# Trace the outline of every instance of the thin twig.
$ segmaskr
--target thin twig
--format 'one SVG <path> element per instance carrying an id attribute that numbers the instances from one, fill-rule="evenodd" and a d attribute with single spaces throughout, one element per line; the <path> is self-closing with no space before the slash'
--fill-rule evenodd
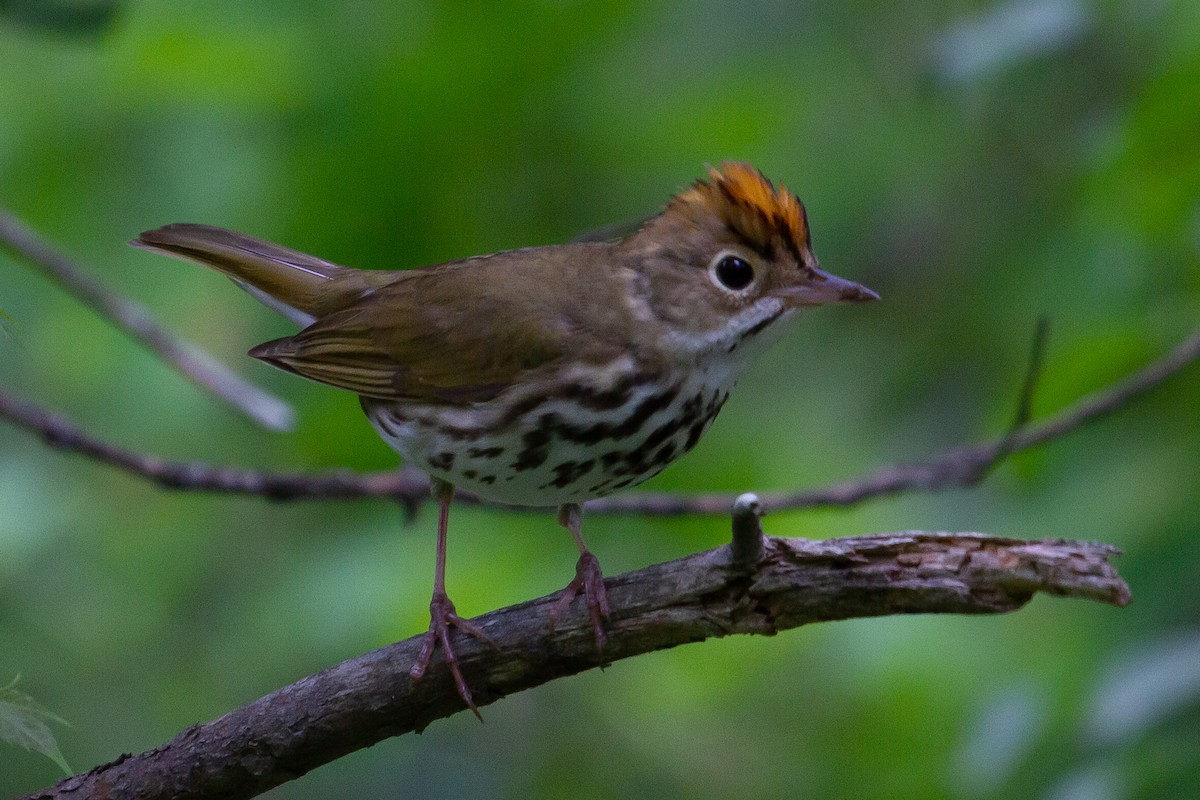
<path id="1" fill-rule="evenodd" d="M 1036 390 L 1042 374 L 1049 335 L 1050 321 L 1048 317 L 1042 316 L 1036 323 L 1029 362 L 1019 395 L 1017 409 L 1011 427 L 1012 432 L 1019 430 L 1032 420 L 1033 406 Z"/>
<path id="2" fill-rule="evenodd" d="M 272 430 L 291 430 L 295 424 L 295 413 L 289 404 L 243 379 L 196 345 L 181 338 L 162 327 L 145 307 L 106 288 L 61 252 L 40 238 L 34 231 L 8 212 L 0 209 L 0 247 L 30 264 L 113 325 L 126 333 L 198 385 L 239 410 L 262 426 Z"/>
<path id="3" fill-rule="evenodd" d="M 614 661 L 686 643 L 735 634 L 771 634 L 813 622 L 911 613 L 998 614 L 1019 608 L 1038 592 L 1122 605 L 1129 601 L 1128 589 L 1107 559 L 1118 551 L 1109 545 L 1056 540 L 1028 541 L 964 534 L 908 532 L 829 540 L 767 539 L 757 565 L 735 564 L 728 545 L 607 580 L 612 609 L 605 658 Z M 408 673 L 423 640 L 419 635 L 316 673 L 208 723 L 189 727 L 168 743 L 135 756 L 123 756 L 25 799 L 118 798 L 193 800 L 250 798 L 341 756 L 465 710 L 446 667 L 436 662 L 422 681 L 414 683 Z M 485 614 L 475 620 L 492 641 L 485 644 L 469 636 L 457 636 L 457 657 L 480 707 L 517 692 L 597 667 L 592 631 L 583 603 L 578 601 L 551 634 L 545 621 L 557 594 Z"/>
<path id="4" fill-rule="evenodd" d="M 96 438 L 63 417 L 0 391 L 0 416 L 36 434 L 53 448 L 78 453 L 169 489 L 253 495 L 281 501 L 377 497 L 399 501 L 411 511 L 428 498 L 429 480 L 411 468 L 395 472 L 357 473 L 345 470 L 303 474 L 253 470 L 195 462 L 172 461 L 113 445 Z M 764 506 L 773 510 L 853 505 L 870 498 L 910 491 L 929 492 L 976 484 L 994 464 L 1012 454 L 1055 440 L 1119 410 L 1200 359 L 1200 331 L 1196 331 L 1159 360 L 1086 397 L 1049 419 L 1021 426 L 1000 437 L 979 444 L 952 449 L 923 462 L 887 466 L 851 480 L 813 489 L 759 494 Z M 737 495 L 726 493 L 691 495 L 641 492 L 590 501 L 586 506 L 589 513 L 629 513 L 667 515 L 725 515 Z M 461 492 L 455 501 L 479 504 L 479 499 Z"/>
<path id="5" fill-rule="evenodd" d="M 424 476 L 413 471 L 359 473 L 348 470 L 334 470 L 308 474 L 262 471 L 196 462 L 172 461 L 107 443 L 88 434 L 64 416 L 19 399 L 0 389 L 0 416 L 40 436 L 49 447 L 79 454 L 169 489 L 261 496 L 273 500 L 284 501 L 304 499 L 347 499 L 367 497 L 391 498 L 402 501 L 423 500 L 428 496 L 429 482 Z"/>
<path id="6" fill-rule="evenodd" d="M 1120 410 L 1200 359 L 1200 331 L 1196 331 L 1157 361 L 1087 396 L 1050 418 L 1026 425 L 1004 436 L 974 445 L 950 449 L 926 461 L 886 466 L 851 480 L 809 490 L 757 493 L 765 506 L 771 510 L 850 506 L 868 499 L 912 491 L 931 492 L 974 485 L 998 459 L 1053 441 Z M 586 506 L 590 513 L 653 513 L 663 515 L 718 514 L 733 500 L 730 494 L 705 494 L 686 497 L 667 493 L 639 493 L 594 501 Z"/>

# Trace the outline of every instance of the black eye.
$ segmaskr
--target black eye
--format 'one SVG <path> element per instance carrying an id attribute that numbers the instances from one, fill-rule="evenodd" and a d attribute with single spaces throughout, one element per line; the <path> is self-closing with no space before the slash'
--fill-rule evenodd
<path id="1" fill-rule="evenodd" d="M 745 260 L 735 255 L 726 255 L 715 265 L 715 274 L 718 280 L 724 287 L 735 291 L 743 289 L 749 285 L 754 279 L 754 271 L 751 265 Z"/>

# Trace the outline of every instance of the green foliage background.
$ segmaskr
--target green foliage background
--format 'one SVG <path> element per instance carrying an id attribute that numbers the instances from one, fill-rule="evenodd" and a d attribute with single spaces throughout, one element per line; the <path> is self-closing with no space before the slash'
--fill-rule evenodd
<path id="1" fill-rule="evenodd" d="M 1155 357 L 1196 326 L 1200 289 L 1200 4 L 1070 0 L 756 3 L 674 2 L 131 2 L 71 23 L 70 5 L 0 4 L 0 203 L 95 267 L 98 276 L 299 407 L 303 422 L 292 435 L 266 434 L 228 411 L 17 263 L 0 256 L 0 305 L 14 321 L 0 338 L 0 381 L 7 390 L 65 412 L 104 438 L 165 456 L 270 468 L 385 468 L 395 462 L 347 396 L 249 362 L 244 350 L 289 328 L 216 275 L 125 247 L 136 232 L 176 220 L 240 229 L 348 264 L 401 267 L 570 238 L 580 231 L 645 215 L 719 159 L 746 158 L 805 198 L 823 264 L 880 291 L 884 303 L 816 312 L 748 374 L 707 440 L 648 489 L 757 491 L 822 483 L 997 432 L 1010 416 L 1036 316 L 1049 314 L 1054 330 L 1036 410 L 1047 414 Z M 1195 796 L 1200 789 L 1200 370 L 1194 368 L 1118 418 L 1012 462 L 975 491 L 880 500 L 849 511 L 771 515 L 770 532 L 815 537 L 906 529 L 978 530 L 1006 536 L 1095 538 L 1119 544 L 1136 602 L 1125 610 L 1044 598 L 1006 618 L 890 618 L 677 648 L 545 687 L 485 709 L 486 726 L 465 715 L 358 753 L 273 792 L 270 797 L 557 797 L 1138 798 Z M 376 502 L 275 505 L 250 499 L 166 494 L 122 474 L 46 450 L 32 437 L 0 424 L 0 686 L 20 672 L 23 690 L 74 726 L 55 728 L 64 756 L 77 769 L 147 748 L 310 672 L 424 629 L 433 561 L 433 515 L 404 528 L 398 509 Z M 571 576 L 574 548 L 550 516 L 462 509 L 453 514 L 449 584 L 459 608 L 470 615 L 557 589 Z M 726 520 L 588 519 L 588 539 L 610 574 L 723 543 Z M 0 796 L 31 790 L 59 776 L 52 761 L 0 742 Z"/>

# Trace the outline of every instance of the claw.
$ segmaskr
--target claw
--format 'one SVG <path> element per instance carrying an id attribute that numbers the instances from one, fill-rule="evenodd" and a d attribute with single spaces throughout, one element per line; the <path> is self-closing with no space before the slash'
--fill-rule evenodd
<path id="1" fill-rule="evenodd" d="M 495 645 L 480 627 L 457 615 L 455 607 L 446 594 L 435 592 L 430 603 L 430 625 L 423 637 L 422 647 L 416 661 L 410 670 L 410 676 L 413 682 L 419 682 L 425 675 L 437 644 L 441 645 L 445 660 L 454 680 L 458 693 L 470 710 L 482 721 L 482 717 L 473 699 L 472 693 L 462 674 L 457 657 L 451 644 L 449 632 L 452 626 L 488 644 Z"/>
<path id="2" fill-rule="evenodd" d="M 575 578 L 559 593 L 559 597 L 549 614 L 549 630 L 553 632 L 560 617 L 582 591 L 589 616 L 598 654 L 603 660 L 603 649 L 607 641 L 604 623 L 609 617 L 611 612 L 603 576 L 598 560 L 590 551 L 584 550 L 577 561 Z"/>

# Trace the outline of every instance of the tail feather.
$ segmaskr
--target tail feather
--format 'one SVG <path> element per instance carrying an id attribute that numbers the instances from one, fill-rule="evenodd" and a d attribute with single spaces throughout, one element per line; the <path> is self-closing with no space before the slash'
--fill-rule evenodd
<path id="1" fill-rule="evenodd" d="M 212 226 L 178 223 L 143 233 L 129 243 L 133 246 L 200 263 L 222 272 L 263 302 L 297 322 L 309 321 L 343 307 L 382 284 L 383 274 L 345 268 L 300 252 L 241 234 Z"/>

